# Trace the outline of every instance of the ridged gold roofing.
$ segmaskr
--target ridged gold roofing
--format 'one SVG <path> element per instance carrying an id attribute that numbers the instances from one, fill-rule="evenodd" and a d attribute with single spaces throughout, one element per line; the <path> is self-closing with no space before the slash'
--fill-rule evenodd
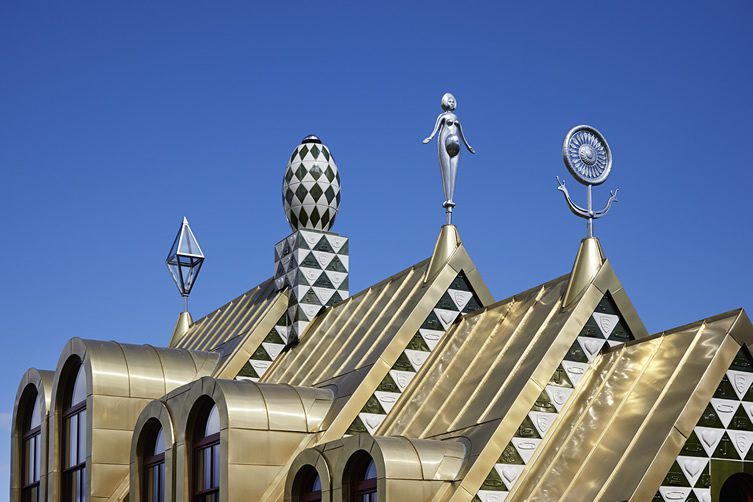
<path id="1" fill-rule="evenodd" d="M 744 311 L 737 310 L 617 347 L 598 357 L 533 459 L 530 467 L 518 481 L 508 498 L 517 500 L 525 494 L 526 500 L 650 500 L 656 492 L 741 345 L 753 343 L 753 327 Z"/>

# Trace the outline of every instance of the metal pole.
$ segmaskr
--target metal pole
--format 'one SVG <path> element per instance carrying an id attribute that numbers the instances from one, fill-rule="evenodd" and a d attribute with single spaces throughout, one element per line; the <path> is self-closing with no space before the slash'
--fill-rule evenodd
<path id="1" fill-rule="evenodd" d="M 587 222 L 587 237 L 593 237 L 593 220 L 592 197 L 592 185 L 589 184 L 587 187 L 587 208 L 589 215 Z"/>
<path id="2" fill-rule="evenodd" d="M 184 304 L 183 312 L 187 312 L 187 308 L 188 296 L 183 296 Z"/>

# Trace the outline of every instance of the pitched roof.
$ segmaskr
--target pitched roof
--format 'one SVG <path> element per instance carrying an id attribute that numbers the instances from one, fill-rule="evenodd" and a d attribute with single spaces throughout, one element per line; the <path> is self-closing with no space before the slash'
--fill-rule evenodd
<path id="1" fill-rule="evenodd" d="M 753 343 L 753 327 L 744 311 L 740 309 L 613 348 L 598 358 L 533 459 L 531 467 L 516 484 L 510 495 L 525 494 L 528 500 L 566 500 L 574 498 L 593 500 L 649 500 L 653 497 L 741 346 Z"/>

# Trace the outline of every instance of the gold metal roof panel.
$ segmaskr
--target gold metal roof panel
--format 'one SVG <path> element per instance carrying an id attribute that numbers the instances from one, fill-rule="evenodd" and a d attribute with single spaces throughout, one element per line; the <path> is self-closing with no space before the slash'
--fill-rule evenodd
<path id="1" fill-rule="evenodd" d="M 652 498 L 712 395 L 742 343 L 751 343 L 753 327 L 743 310 L 737 310 L 617 347 L 598 357 L 550 432 L 509 495 L 507 500 L 570 500 L 574 498 L 586 500 L 647 500 Z"/>
<path id="2" fill-rule="evenodd" d="M 187 333 L 176 343 L 176 348 L 183 348 L 193 350 L 213 350 L 226 343 L 235 337 L 251 332 L 265 316 L 269 308 L 286 293 L 277 290 L 274 279 L 268 279 L 257 286 L 193 323 Z"/>

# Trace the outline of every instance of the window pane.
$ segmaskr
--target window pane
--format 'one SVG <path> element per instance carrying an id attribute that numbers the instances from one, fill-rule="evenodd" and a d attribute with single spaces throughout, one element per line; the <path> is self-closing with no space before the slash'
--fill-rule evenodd
<path id="1" fill-rule="evenodd" d="M 77 443 L 78 421 L 78 416 L 75 415 L 66 419 L 65 432 L 66 433 L 65 450 L 66 467 L 70 467 L 76 464 L 76 456 L 78 447 Z"/>
<path id="2" fill-rule="evenodd" d="M 156 435 L 156 439 L 155 439 L 153 451 L 152 455 L 157 455 L 165 452 L 164 436 L 162 428 L 160 427 Z"/>
<path id="3" fill-rule="evenodd" d="M 212 448 L 212 487 L 219 487 L 220 483 L 219 484 L 220 470 L 219 445 L 213 445 Z"/>
<path id="4" fill-rule="evenodd" d="M 40 477 L 40 469 L 41 437 L 39 434 L 34 437 L 35 450 L 34 457 L 34 481 L 39 481 Z"/>
<path id="5" fill-rule="evenodd" d="M 34 401 L 34 406 L 31 413 L 30 419 L 30 423 L 27 432 L 41 425 L 41 409 L 39 396 L 37 396 Z"/>
<path id="6" fill-rule="evenodd" d="M 154 475 L 154 470 L 151 466 L 146 469 L 146 489 L 145 489 L 147 501 L 145 502 L 153 502 L 154 498 L 154 486 L 155 482 Z"/>
<path id="7" fill-rule="evenodd" d="M 86 451 L 87 443 L 86 427 L 87 417 L 87 413 L 85 409 L 78 414 L 78 443 L 77 464 L 85 461 L 87 455 Z"/>
<path id="8" fill-rule="evenodd" d="M 211 488 L 212 486 L 211 480 L 212 466 L 211 458 L 212 448 L 207 448 L 202 451 L 203 463 L 204 467 L 203 476 L 203 488 Z"/>
<path id="9" fill-rule="evenodd" d="M 72 391 L 70 400 L 67 406 L 70 408 L 79 403 L 86 400 L 87 394 L 85 372 L 82 364 L 78 370 Z"/>
<path id="10" fill-rule="evenodd" d="M 83 468 L 78 471 L 79 475 L 79 496 L 80 502 L 86 502 L 86 495 L 87 491 L 86 482 L 86 468 Z"/>
<path id="11" fill-rule="evenodd" d="M 376 468 L 373 459 L 368 464 L 364 478 L 365 480 L 374 479 L 377 477 Z"/>
<path id="12" fill-rule="evenodd" d="M 208 416 L 206 425 L 205 430 L 204 437 L 207 437 L 220 431 L 220 424 L 219 413 L 216 405 L 214 405 L 211 410 Z"/>
<path id="13" fill-rule="evenodd" d="M 157 502 L 164 502 L 165 484 L 165 466 L 164 462 L 158 465 L 158 477 L 159 481 L 158 486 L 158 495 Z"/>

